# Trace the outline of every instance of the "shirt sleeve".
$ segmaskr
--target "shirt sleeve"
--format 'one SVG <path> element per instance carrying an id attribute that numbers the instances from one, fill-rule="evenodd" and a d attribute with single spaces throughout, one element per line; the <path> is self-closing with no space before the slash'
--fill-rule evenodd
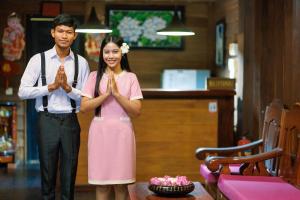
<path id="1" fill-rule="evenodd" d="M 130 93 L 130 100 L 143 99 L 143 97 L 141 89 L 137 78 L 135 74 L 133 74 L 132 79 Z"/>
<path id="2" fill-rule="evenodd" d="M 91 73 L 88 78 L 83 88 L 82 92 L 82 96 L 89 97 L 87 98 L 92 98 L 94 97 L 94 93 L 96 80 L 97 72 L 95 71 Z"/>
<path id="3" fill-rule="evenodd" d="M 83 60 L 82 64 L 79 69 L 82 69 L 82 72 L 80 77 L 78 77 L 78 82 L 75 89 L 73 86 L 72 89 L 67 95 L 71 98 L 75 100 L 80 100 L 82 95 L 82 93 L 81 91 L 84 85 L 88 78 L 90 72 L 88 64 L 86 60 L 84 58 L 84 62 Z"/>
<path id="4" fill-rule="evenodd" d="M 22 99 L 32 99 L 38 97 L 44 96 L 49 94 L 48 88 L 47 84 L 46 86 L 35 86 L 39 78 L 41 71 L 41 59 L 39 54 L 35 54 L 30 60 L 27 65 L 23 75 L 21 79 L 21 82 L 19 87 L 18 96 Z"/>

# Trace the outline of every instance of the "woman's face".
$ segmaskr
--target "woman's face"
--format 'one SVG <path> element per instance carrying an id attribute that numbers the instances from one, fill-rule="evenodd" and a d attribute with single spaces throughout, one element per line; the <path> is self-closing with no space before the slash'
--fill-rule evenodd
<path id="1" fill-rule="evenodd" d="M 111 42 L 110 42 L 106 44 L 106 45 L 103 49 L 103 59 L 104 61 L 110 69 L 114 71 L 117 70 L 121 69 L 121 59 L 122 57 L 121 50 L 115 43 Z"/>

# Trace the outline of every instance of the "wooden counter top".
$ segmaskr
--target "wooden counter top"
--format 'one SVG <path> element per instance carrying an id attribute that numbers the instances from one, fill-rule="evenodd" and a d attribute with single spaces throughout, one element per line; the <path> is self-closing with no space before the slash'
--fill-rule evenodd
<path id="1" fill-rule="evenodd" d="M 154 88 L 148 88 L 146 89 L 142 89 L 142 92 L 144 96 L 144 98 L 199 98 L 203 99 L 210 98 L 216 98 L 214 99 L 232 97 L 236 94 L 234 90 L 169 90 Z"/>

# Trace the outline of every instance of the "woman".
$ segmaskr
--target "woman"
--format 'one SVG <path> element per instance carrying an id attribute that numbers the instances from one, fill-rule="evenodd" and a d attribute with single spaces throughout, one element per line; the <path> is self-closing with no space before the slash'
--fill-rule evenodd
<path id="1" fill-rule="evenodd" d="M 136 75 L 131 72 L 128 61 L 127 56 L 129 49 L 128 45 L 124 43 L 122 38 L 110 36 L 107 36 L 102 42 L 100 50 L 99 66 L 97 71 L 91 73 L 82 92 L 81 112 L 95 110 L 95 116 L 90 126 L 88 144 L 88 180 L 90 184 L 96 185 L 96 199 L 101 200 L 109 199 L 109 194 L 114 188 L 115 194 L 115 199 L 122 200 L 127 199 L 128 195 L 127 185 L 135 182 L 135 138 L 130 118 L 139 116 L 141 109 L 141 100 L 143 97 Z"/>

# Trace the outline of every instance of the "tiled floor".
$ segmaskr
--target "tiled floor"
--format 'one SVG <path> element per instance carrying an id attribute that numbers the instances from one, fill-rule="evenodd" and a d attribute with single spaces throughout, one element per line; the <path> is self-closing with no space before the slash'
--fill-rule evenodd
<path id="1" fill-rule="evenodd" d="M 30 166 L 25 168 L 19 169 L 12 169 L 0 168 L 0 200 L 37 200 L 41 199 L 40 186 L 40 174 L 38 167 L 34 166 Z M 75 197 L 76 200 L 95 200 L 95 193 L 93 189 L 89 188 L 88 189 L 84 188 L 76 188 Z M 57 194 L 57 199 L 59 199 L 59 194 Z"/>

